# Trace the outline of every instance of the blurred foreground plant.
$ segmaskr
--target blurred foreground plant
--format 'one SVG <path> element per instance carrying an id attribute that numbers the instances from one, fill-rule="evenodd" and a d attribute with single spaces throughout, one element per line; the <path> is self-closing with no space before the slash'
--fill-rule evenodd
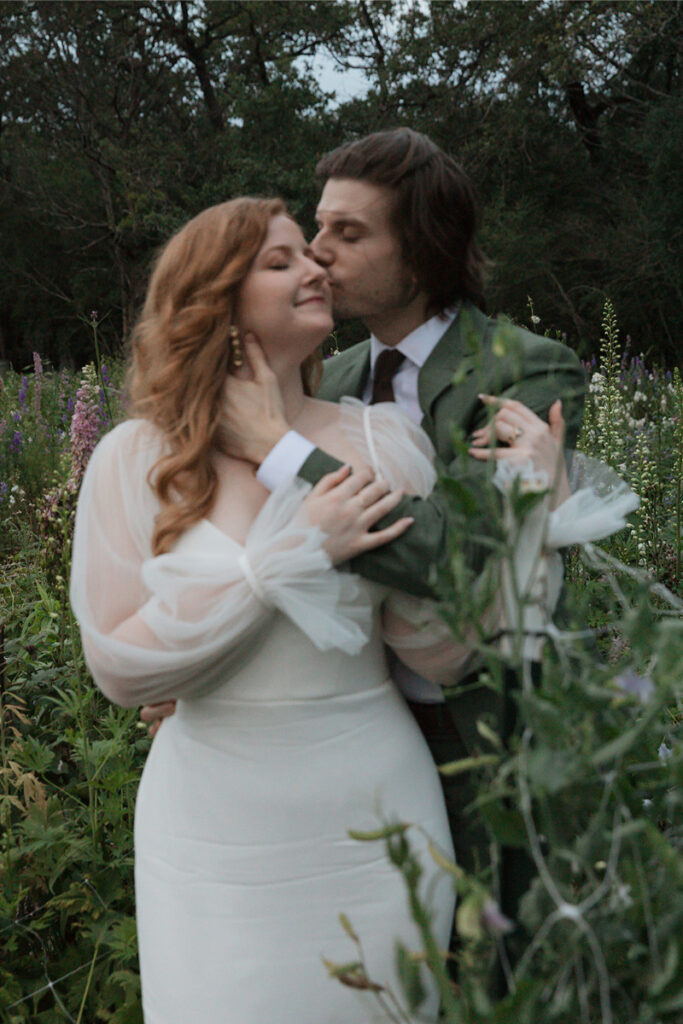
<path id="1" fill-rule="evenodd" d="M 467 759 L 441 768 L 474 784 L 467 817 L 485 822 L 491 854 L 488 865 L 470 875 L 432 848 L 431 855 L 451 877 L 459 898 L 455 924 L 459 937 L 457 983 L 447 978 L 418 886 L 423 869 L 411 843 L 409 823 L 393 823 L 356 839 L 385 842 L 387 855 L 402 874 L 424 946 L 411 954 L 397 950 L 403 993 L 393 1020 L 417 1023 L 427 970 L 439 986 L 444 1024 L 674 1024 L 683 1018 L 683 602 L 642 570 L 624 565 L 608 551 L 587 543 L 574 554 L 583 584 L 599 577 L 604 626 L 587 629 L 594 592 L 588 585 L 569 586 L 558 626 L 548 624 L 540 667 L 525 657 L 531 636 L 524 625 L 529 594 L 517 593 L 519 614 L 511 617 L 506 637 L 486 635 L 484 612 L 504 572 L 514 561 L 516 534 L 510 531 L 498 493 L 491 487 L 485 514 L 499 516 L 498 528 L 490 530 L 492 558 L 488 581 L 468 567 L 462 550 L 480 525 L 481 496 L 460 480 L 443 479 L 440 486 L 450 506 L 450 568 L 440 576 L 441 613 L 457 636 L 472 635 L 491 702 L 477 720 L 477 740 Z M 501 867 L 509 857 L 522 855 L 532 867 L 513 922 L 501 912 L 506 893 L 500 889 Z M 509 496 L 520 528 L 538 506 L 520 491 Z M 609 661 L 601 656 L 597 642 L 602 632 L 617 632 L 624 641 Z M 491 987 L 497 961 L 506 975 L 507 995 Z M 455 439 L 466 460 L 466 438 Z"/>

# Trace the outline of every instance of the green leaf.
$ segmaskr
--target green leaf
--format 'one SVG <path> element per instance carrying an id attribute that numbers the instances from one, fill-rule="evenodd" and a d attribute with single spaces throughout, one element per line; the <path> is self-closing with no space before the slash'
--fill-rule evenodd
<path id="1" fill-rule="evenodd" d="M 359 941 L 358 937 L 351 924 L 349 919 L 345 913 L 339 912 L 338 919 L 342 927 L 348 936 L 355 942 Z"/>
<path id="2" fill-rule="evenodd" d="M 385 826 L 376 830 L 365 831 L 353 830 L 347 830 L 348 837 L 360 841 L 376 841 L 382 839 L 387 839 L 393 836 L 404 833 L 410 826 L 405 823 L 397 823 L 399 824 Z"/>
<path id="3" fill-rule="evenodd" d="M 497 764 L 500 759 L 499 755 L 493 754 L 487 754 L 483 755 L 475 756 L 465 758 L 438 766 L 438 771 L 445 776 L 452 776 L 484 766 Z"/>
<path id="4" fill-rule="evenodd" d="M 555 793 L 566 787 L 576 776 L 577 768 L 574 756 L 549 747 L 542 747 L 531 752 L 527 760 L 527 773 L 533 788 L 540 792 Z"/>
<path id="5" fill-rule="evenodd" d="M 478 506 L 472 491 L 465 486 L 462 482 L 451 477 L 445 477 L 442 482 L 442 486 L 447 495 L 454 499 L 461 513 L 466 517 L 475 516 L 478 511 Z"/>
<path id="6" fill-rule="evenodd" d="M 422 980 L 420 965 L 412 956 L 402 943 L 398 942 L 396 946 L 396 954 L 397 968 L 403 991 L 411 1011 L 416 1010 L 425 999 L 426 993 Z"/>
<path id="7" fill-rule="evenodd" d="M 506 846 L 519 847 L 526 847 L 528 840 L 527 833 L 521 813 L 517 810 L 507 809 L 500 803 L 490 802 L 479 807 L 479 812 L 486 822 L 499 843 Z"/>

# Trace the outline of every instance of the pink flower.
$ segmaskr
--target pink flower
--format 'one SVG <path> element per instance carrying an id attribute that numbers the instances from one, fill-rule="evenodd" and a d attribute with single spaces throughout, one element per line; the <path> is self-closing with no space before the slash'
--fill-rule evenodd
<path id="1" fill-rule="evenodd" d="M 67 486 L 71 490 L 77 490 L 91 454 L 99 439 L 102 427 L 101 411 L 99 400 L 99 387 L 95 368 L 90 364 L 84 368 L 80 386 L 77 392 L 75 405 L 70 427 L 70 436 L 72 468 Z"/>
<path id="2" fill-rule="evenodd" d="M 497 936 L 507 934 L 515 929 L 515 924 L 502 913 L 498 904 L 493 899 L 488 899 L 483 906 L 481 913 L 481 923 L 486 930 L 490 933 Z"/>
<path id="3" fill-rule="evenodd" d="M 34 372 L 36 377 L 40 377 L 43 373 L 43 368 L 41 359 L 39 353 L 34 351 L 33 354 Z"/>

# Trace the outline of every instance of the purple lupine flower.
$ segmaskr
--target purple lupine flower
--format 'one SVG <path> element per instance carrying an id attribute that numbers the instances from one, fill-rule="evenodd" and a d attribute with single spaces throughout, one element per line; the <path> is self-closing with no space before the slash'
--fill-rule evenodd
<path id="1" fill-rule="evenodd" d="M 4 500 L 8 490 L 8 486 L 7 482 L 3 481 L 0 484 L 0 500 Z"/>
<path id="2" fill-rule="evenodd" d="M 22 376 L 21 385 L 20 389 L 18 393 L 18 399 L 21 406 L 25 406 L 26 402 L 28 383 L 28 379 L 26 376 Z"/>
<path id="3" fill-rule="evenodd" d="M 655 692 L 655 686 L 652 680 L 646 676 L 640 676 L 632 670 L 628 669 L 616 677 L 614 681 L 616 686 L 624 693 L 636 697 L 643 704 L 648 703 L 652 698 Z"/>
<path id="4" fill-rule="evenodd" d="M 21 412 L 17 410 L 16 410 L 12 413 L 12 417 L 16 423 L 22 422 L 21 421 Z"/>
<path id="5" fill-rule="evenodd" d="M 39 378 L 43 373 L 43 368 L 41 358 L 38 352 L 34 351 L 33 353 L 34 373 Z"/>
<path id="6" fill-rule="evenodd" d="M 14 433 L 10 446 L 11 451 L 16 452 L 20 451 L 22 441 L 22 437 L 21 432 L 17 430 Z"/>
<path id="7" fill-rule="evenodd" d="M 102 381 L 105 386 L 109 386 L 111 382 L 110 378 L 106 364 L 102 363 L 100 369 Z"/>
<path id="8" fill-rule="evenodd" d="M 74 400 L 70 395 L 67 401 L 67 411 L 69 414 L 73 413 L 74 409 Z"/>

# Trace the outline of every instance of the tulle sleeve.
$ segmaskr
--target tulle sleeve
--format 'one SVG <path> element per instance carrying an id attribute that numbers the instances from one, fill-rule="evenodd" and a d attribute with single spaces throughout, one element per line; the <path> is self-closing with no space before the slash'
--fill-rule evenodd
<path id="1" fill-rule="evenodd" d="M 435 452 L 429 437 L 395 403 L 383 403 L 367 406 L 355 399 L 347 397 L 341 400 L 341 422 L 344 432 L 367 463 L 394 488 L 403 488 L 407 493 L 425 498 L 431 493 L 436 482 L 434 463 Z M 383 638 L 404 664 L 423 677 L 442 686 L 451 685 L 466 672 L 474 651 L 474 636 L 457 641 L 440 615 L 436 601 L 390 590 L 385 598 L 382 610 Z M 494 603 L 486 617 L 492 628 L 499 616 L 499 607 Z"/>
<path id="2" fill-rule="evenodd" d="M 273 492 L 251 527 L 243 547 L 205 519 L 188 529 L 170 552 L 154 557 L 150 545 L 158 506 L 147 476 L 163 449 L 156 429 L 143 421 L 127 421 L 101 440 L 90 460 L 79 497 L 74 536 L 70 598 L 81 632 L 86 660 L 96 682 L 112 701 L 127 706 L 195 695 L 211 689 L 252 656 L 276 608 L 285 614 L 323 651 L 335 647 L 355 654 L 365 643 L 371 627 L 371 609 L 352 575 L 335 572 L 323 547 L 323 534 L 307 522 L 302 502 L 310 487 L 295 478 Z"/>

